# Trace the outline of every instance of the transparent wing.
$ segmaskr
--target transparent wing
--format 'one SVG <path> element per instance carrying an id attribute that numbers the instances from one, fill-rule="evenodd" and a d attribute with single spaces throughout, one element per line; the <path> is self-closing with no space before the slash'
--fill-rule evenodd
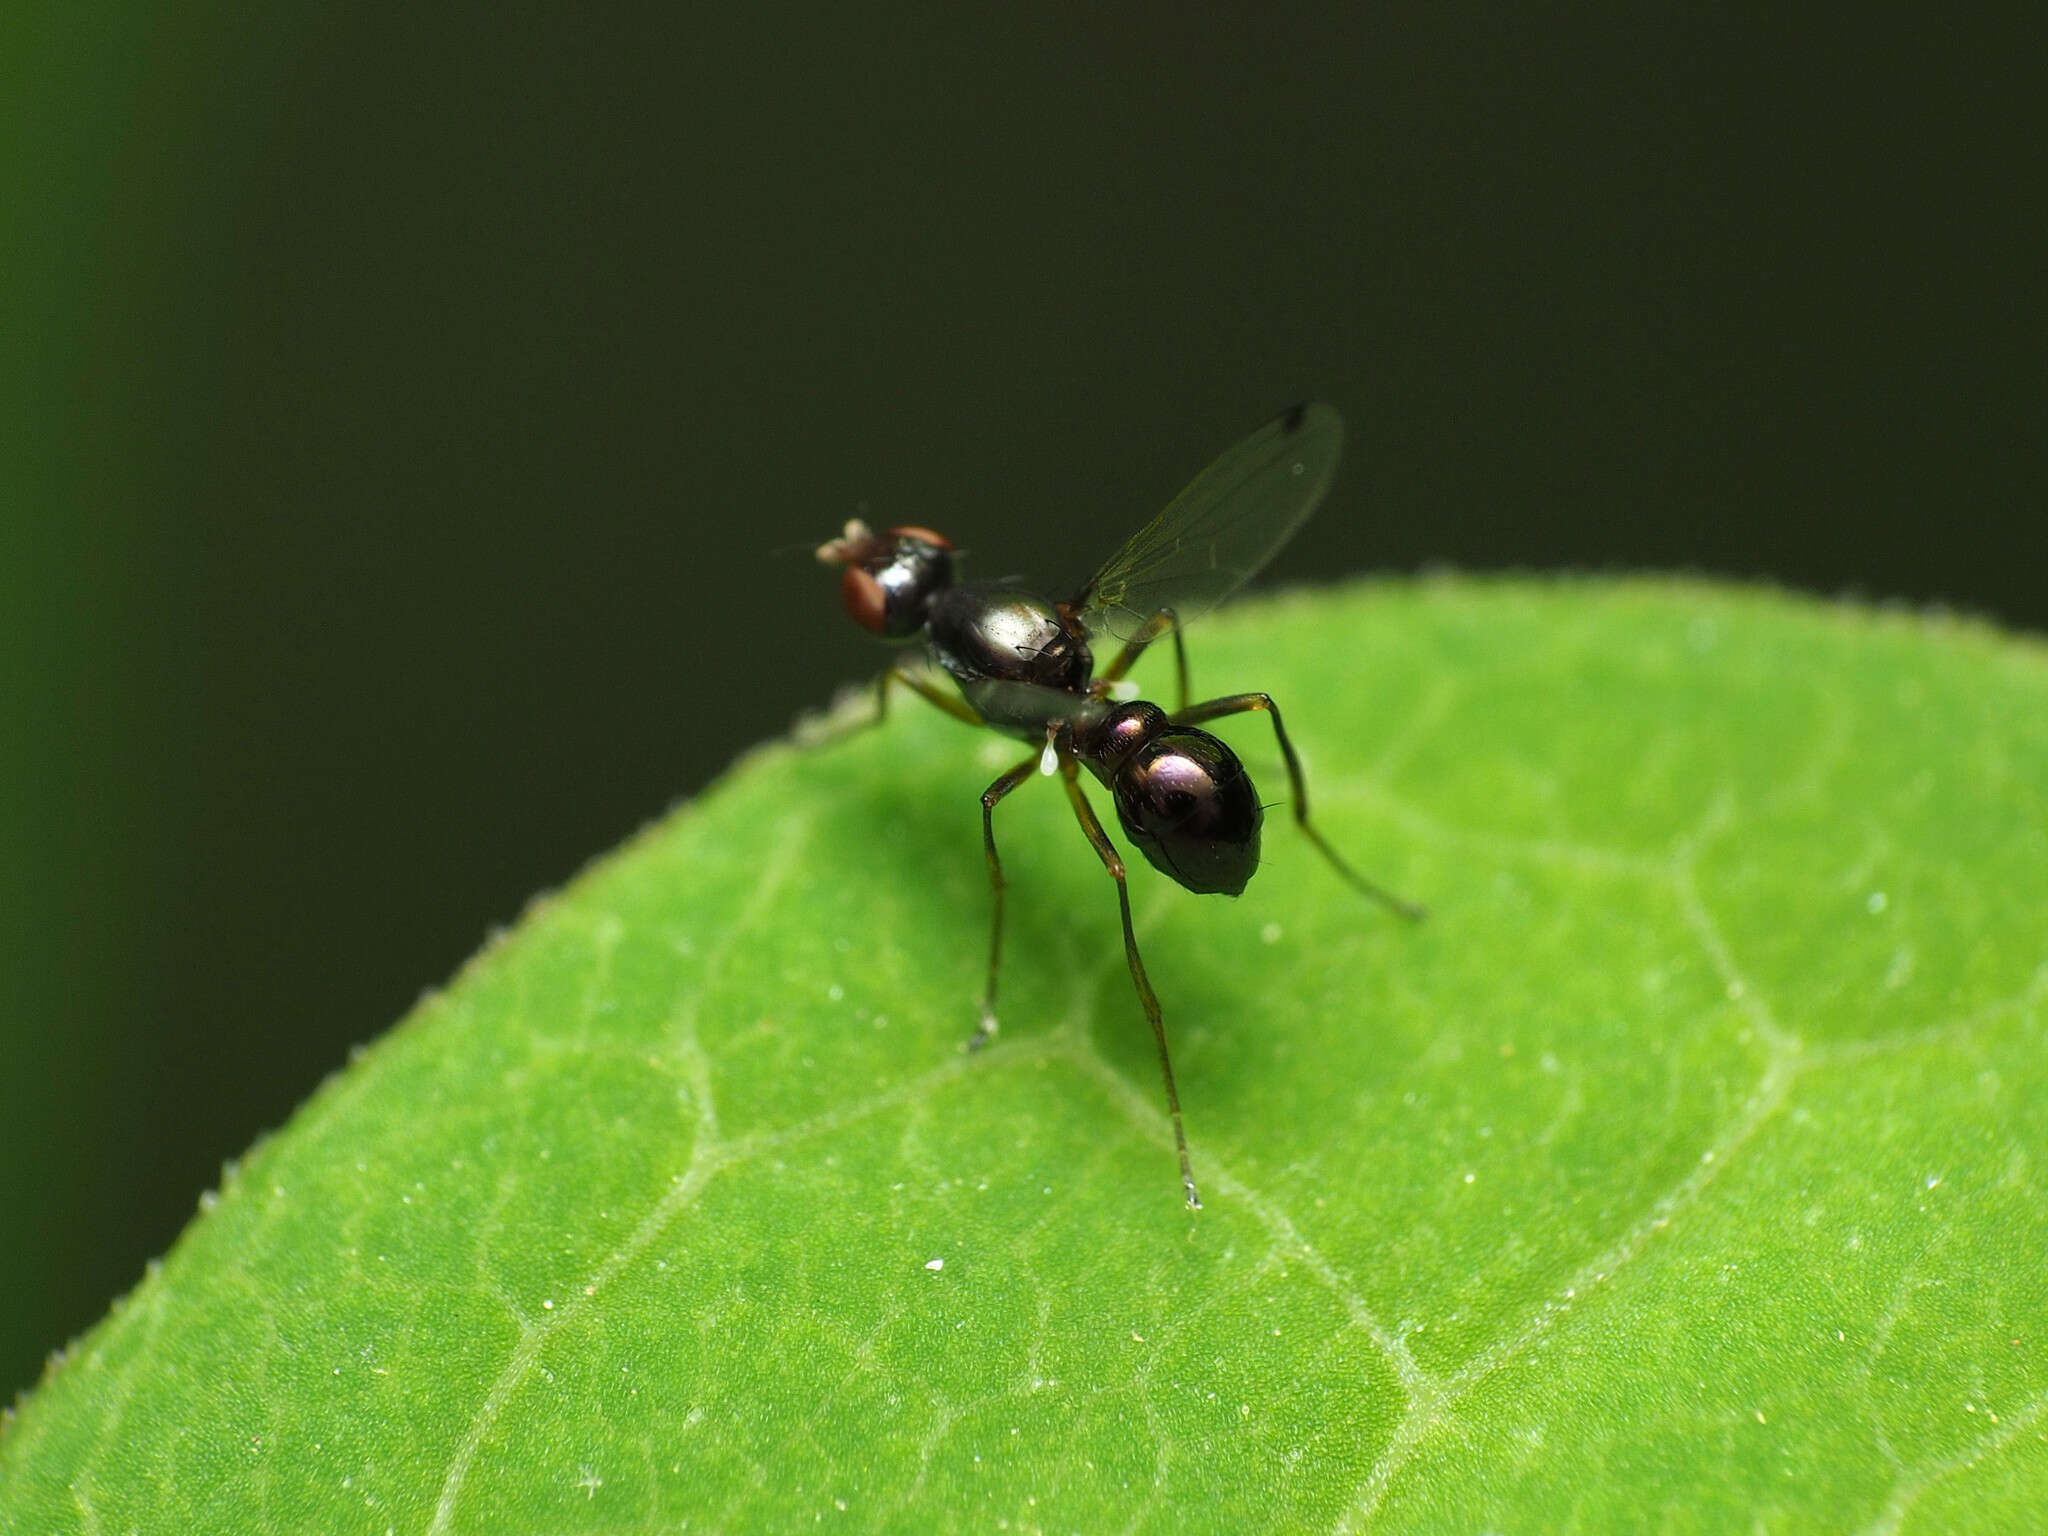
<path id="1" fill-rule="evenodd" d="M 1128 639 L 1159 609 L 1172 607 L 1184 623 L 1224 599 L 1264 567 L 1316 508 L 1334 477 L 1343 437 L 1340 413 L 1325 403 L 1295 406 L 1223 454 L 1098 569 L 1074 603 L 1090 632 Z"/>

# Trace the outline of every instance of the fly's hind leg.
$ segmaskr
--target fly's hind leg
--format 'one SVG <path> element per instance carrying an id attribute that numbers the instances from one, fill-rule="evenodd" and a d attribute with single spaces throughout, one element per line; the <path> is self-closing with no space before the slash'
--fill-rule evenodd
<path id="1" fill-rule="evenodd" d="M 1134 933 L 1124 863 L 1107 836 L 1080 787 L 1075 759 L 1070 753 L 1061 753 L 1059 767 L 1067 793 L 1084 832 L 1117 886 L 1128 967 L 1136 990 L 1155 1038 L 1187 1202 L 1191 1210 L 1202 1207 L 1191 1168 L 1161 1009 L 1140 956 Z"/>
<path id="2" fill-rule="evenodd" d="M 1427 909 L 1403 898 L 1361 875 L 1329 844 L 1311 822 L 1304 774 L 1274 701 L 1266 693 L 1247 693 L 1220 698 L 1177 710 L 1171 718 L 1177 723 L 1195 725 L 1222 717 L 1249 712 L 1265 712 L 1271 720 L 1290 780 L 1294 815 L 1299 827 L 1336 871 L 1358 891 L 1412 922 L 1427 917 Z"/>

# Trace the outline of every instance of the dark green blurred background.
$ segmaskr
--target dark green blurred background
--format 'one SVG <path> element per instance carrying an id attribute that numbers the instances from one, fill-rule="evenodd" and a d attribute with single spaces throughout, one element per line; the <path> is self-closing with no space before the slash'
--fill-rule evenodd
<path id="1" fill-rule="evenodd" d="M 522 905 L 874 662 L 801 552 L 855 511 L 952 529 L 988 574 L 1083 567 L 1234 437 L 1303 394 L 1340 403 L 1356 448 L 1329 507 L 1278 564 L 1280 580 L 1423 564 L 1702 568 L 2047 621 L 2040 22 L 1971 23 L 1602 8 L 1203 5 L 509 8 L 501 4 L 17 5 L 0 22 L 0 316 L 0 629 L 6 789 L 0 1038 L 0 1401 L 167 1246 L 219 1169 Z"/>

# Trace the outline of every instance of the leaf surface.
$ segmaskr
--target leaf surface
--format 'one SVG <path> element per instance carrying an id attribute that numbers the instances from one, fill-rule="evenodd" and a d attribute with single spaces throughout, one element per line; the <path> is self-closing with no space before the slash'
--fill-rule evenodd
<path id="1" fill-rule="evenodd" d="M 2036 1530 L 2048 1493 L 2048 783 L 2048 658 L 1989 630 L 1687 583 L 1438 582 L 1343 589 L 1232 609 L 1190 637 L 1197 688 L 1271 690 L 1306 756 L 1319 824 L 1361 867 L 1434 911 L 1411 929 L 1348 893 L 1290 824 L 1272 735 L 1257 715 L 1222 723 L 1270 798 L 1264 868 L 1242 899 L 1196 898 L 1135 869 L 1141 943 L 1167 1013 L 1205 1211 L 1182 1209 L 1151 1043 L 1124 970 L 1112 890 L 1057 793 L 1036 784 L 1004 804 L 997 826 L 1013 885 L 1001 1039 L 969 1059 L 988 915 L 975 795 L 1019 750 L 925 710 L 817 747 L 770 747 L 533 911 L 247 1157 L 165 1260 L 28 1398 L 0 1441 L 0 1531 L 783 1531 Z"/>

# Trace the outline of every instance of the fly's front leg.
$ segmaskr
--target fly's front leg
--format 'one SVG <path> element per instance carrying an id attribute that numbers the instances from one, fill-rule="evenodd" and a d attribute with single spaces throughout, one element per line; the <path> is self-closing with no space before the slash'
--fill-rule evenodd
<path id="1" fill-rule="evenodd" d="M 1062 753 L 1059 767 L 1065 786 L 1083 830 L 1117 886 L 1128 968 L 1155 1038 L 1188 1207 L 1199 1210 L 1201 1204 L 1192 1173 L 1161 1009 L 1144 967 L 1135 938 L 1123 861 L 1106 835 L 1080 787 L 1074 756 Z"/>
<path id="2" fill-rule="evenodd" d="M 993 894 L 993 909 L 986 988 L 980 1025 L 965 1046 L 970 1051 L 978 1050 L 995 1035 L 999 1026 L 995 1010 L 1005 901 L 1005 881 L 993 834 L 993 810 L 998 803 L 1025 782 L 1039 765 L 1040 759 L 1035 754 L 1004 773 L 985 790 L 981 798 L 983 812 L 985 856 Z"/>
<path id="3" fill-rule="evenodd" d="M 1264 712 L 1270 716 L 1290 780 L 1294 813 L 1297 824 L 1338 873 L 1363 894 L 1411 921 L 1419 921 L 1428 915 L 1425 907 L 1412 903 L 1358 874 L 1310 823 L 1305 777 L 1274 702 L 1266 693 L 1247 693 L 1212 700 L 1176 711 L 1172 718 L 1177 723 L 1195 725 L 1221 717 L 1248 712 Z"/>
<path id="4" fill-rule="evenodd" d="M 1164 633 L 1171 632 L 1175 654 L 1178 692 L 1177 708 L 1186 709 L 1189 697 L 1189 676 L 1181 627 L 1175 610 L 1166 608 L 1158 611 L 1136 632 L 1097 680 L 1103 683 L 1114 683 L 1124 678 L 1145 650 Z"/>
<path id="5" fill-rule="evenodd" d="M 985 723 L 979 713 L 962 698 L 945 690 L 928 677 L 896 665 L 874 679 L 874 712 L 863 717 L 851 708 L 842 713 L 838 710 L 813 722 L 805 722 L 799 728 L 799 738 L 812 746 L 833 743 L 883 724 L 888 718 L 891 684 L 899 684 L 918 694 L 934 706 L 964 723 L 979 726 Z"/>
<path id="6" fill-rule="evenodd" d="M 983 717 L 963 699 L 949 692 L 922 675 L 898 666 L 885 671 L 877 680 L 877 703 L 875 719 L 878 724 L 887 718 L 890 684 L 894 682 L 910 689 L 943 711 L 968 724 L 978 726 L 984 724 Z"/>

